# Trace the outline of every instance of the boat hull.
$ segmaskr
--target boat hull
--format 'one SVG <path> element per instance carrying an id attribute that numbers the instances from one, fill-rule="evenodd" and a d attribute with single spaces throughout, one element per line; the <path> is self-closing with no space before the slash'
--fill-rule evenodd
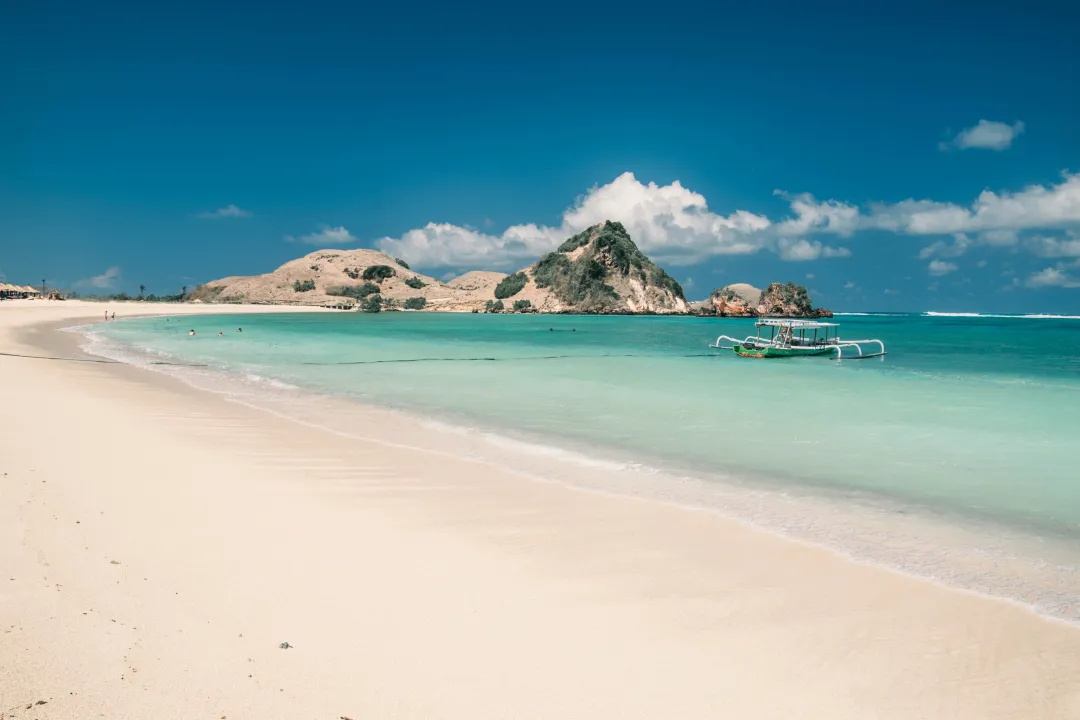
<path id="1" fill-rule="evenodd" d="M 829 347 L 796 347 L 788 348 L 766 347 L 755 347 L 744 345 L 736 345 L 733 349 L 736 354 L 742 357 L 761 359 L 829 355 L 835 353 L 835 348 Z"/>

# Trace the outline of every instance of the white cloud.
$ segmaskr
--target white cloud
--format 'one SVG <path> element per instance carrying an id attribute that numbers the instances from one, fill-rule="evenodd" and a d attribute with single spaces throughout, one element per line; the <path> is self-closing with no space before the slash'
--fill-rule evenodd
<path id="1" fill-rule="evenodd" d="M 1030 250 L 1040 257 L 1051 258 L 1063 258 L 1080 257 L 1080 233 L 1069 233 L 1068 239 L 1064 239 L 1052 237 L 1035 237 L 1028 240 L 1026 244 Z"/>
<path id="2" fill-rule="evenodd" d="M 809 280 L 813 280 L 816 277 L 814 273 L 807 273 L 805 277 Z"/>
<path id="3" fill-rule="evenodd" d="M 940 143 L 938 148 L 944 151 L 952 149 L 986 149 L 1001 151 L 1008 149 L 1016 137 L 1024 132 L 1024 123 L 1019 121 L 1011 125 L 1001 122 L 982 119 L 975 126 L 965 129 L 950 141 Z"/>
<path id="4" fill-rule="evenodd" d="M 524 224 L 512 226 L 500 234 L 452 224 L 432 222 L 396 237 L 383 237 L 374 244 L 382 251 L 420 266 L 507 269 L 520 267 L 555 249 L 564 239 L 607 219 L 621 221 L 642 250 L 664 265 L 688 265 L 712 256 L 752 254 L 766 249 L 792 261 L 851 256 L 846 247 L 828 247 L 812 239 L 813 235 L 849 236 L 859 231 L 876 230 L 905 235 L 953 235 L 952 241 L 939 240 L 921 249 L 920 259 L 958 257 L 975 245 L 1004 246 L 1017 245 L 1021 231 L 1080 226 L 1080 174 L 1064 173 L 1058 184 L 1028 186 L 1016 192 L 984 190 L 970 205 L 911 199 L 892 204 L 878 203 L 862 207 L 836 200 L 817 201 L 811 194 L 774 193 L 789 202 L 791 214 L 774 222 L 763 215 L 740 209 L 725 215 L 710 211 L 705 197 L 675 182 L 665 186 L 640 182 L 628 171 L 606 185 L 593 187 L 564 212 L 558 226 Z M 297 239 L 301 242 L 330 245 L 357 242 L 343 227 Z"/>
<path id="5" fill-rule="evenodd" d="M 115 290 L 122 276 L 120 267 L 116 266 L 112 266 L 105 270 L 102 274 L 79 280 L 74 283 L 75 287 L 96 289 L 99 290 Z"/>
<path id="6" fill-rule="evenodd" d="M 816 241 L 811 242 L 804 239 L 793 240 L 781 239 L 778 244 L 780 259 L 787 261 L 805 261 L 816 260 L 820 258 L 833 258 L 850 257 L 851 251 L 844 247 L 827 247 Z"/>
<path id="7" fill-rule="evenodd" d="M 984 232 L 983 240 L 989 244 L 1002 244 L 1002 241 L 1015 242 L 1015 234 L 1011 237 L 1006 231 L 1054 227 L 1080 223 L 1080 174 L 1063 173 L 1062 182 L 1053 186 L 1033 185 L 1015 193 L 984 190 L 969 208 L 950 203 L 910 199 L 891 205 L 875 204 L 860 226 L 867 229 L 879 229 L 914 235 L 953 234 L 969 232 Z"/>
<path id="8" fill-rule="evenodd" d="M 711 212 L 704 197 L 683 187 L 678 181 L 662 186 L 652 183 L 642 184 L 628 171 L 606 185 L 594 187 L 565 212 L 558 228 L 529 224 L 512 226 L 499 236 L 452 224 L 430 223 L 421 228 L 408 231 L 398 238 L 384 237 L 375 243 L 380 250 L 418 265 L 504 268 L 517 267 L 555 249 L 565 239 L 591 226 L 610 219 L 622 222 L 640 248 L 658 261 L 674 265 L 689 264 L 710 256 L 755 253 L 770 243 L 763 231 L 772 225 L 768 218 L 741 210 L 726 216 Z"/>
<path id="9" fill-rule="evenodd" d="M 959 268 L 955 264 L 935 259 L 930 262 L 928 266 L 929 273 L 934 276 L 942 276 L 948 274 L 957 270 Z"/>
<path id="10" fill-rule="evenodd" d="M 1061 264 L 1055 267 L 1048 267 L 1043 270 L 1031 275 L 1026 282 L 1027 286 L 1033 288 L 1048 288 L 1052 287 L 1069 288 L 1080 288 L 1080 280 L 1066 272 Z"/>
<path id="11" fill-rule="evenodd" d="M 198 213 L 197 217 L 201 219 L 206 219 L 230 217 L 250 217 L 252 213 L 242 209 L 233 204 L 228 205 L 214 211 Z"/>
<path id="12" fill-rule="evenodd" d="M 847 289 L 853 289 L 856 287 L 856 283 L 853 281 L 849 281 L 844 284 L 844 288 Z"/>
<path id="13" fill-rule="evenodd" d="M 324 247 L 338 246 L 342 245 L 353 244 L 359 242 L 357 238 L 353 236 L 343 227 L 340 226 L 335 228 L 325 227 L 319 232 L 297 237 L 287 235 L 284 239 L 288 242 L 296 242 Z"/>
<path id="14" fill-rule="evenodd" d="M 973 244 L 971 240 L 967 235 L 961 233 L 954 236 L 953 242 L 937 241 L 928 246 L 923 247 L 918 254 L 919 259 L 926 259 L 937 256 L 937 257 L 952 258 L 961 256 Z"/>
<path id="15" fill-rule="evenodd" d="M 836 234 L 844 237 L 849 236 L 858 228 L 859 211 L 856 206 L 833 200 L 818 203 L 809 192 L 792 196 L 781 190 L 775 190 L 774 194 L 783 197 L 789 201 L 795 217 L 776 224 L 776 233 L 781 236 L 796 236 L 815 232 Z"/>

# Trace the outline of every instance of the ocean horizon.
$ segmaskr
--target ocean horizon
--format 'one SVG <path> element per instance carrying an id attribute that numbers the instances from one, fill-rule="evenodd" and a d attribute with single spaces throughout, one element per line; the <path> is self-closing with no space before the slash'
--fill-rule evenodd
<path id="1" fill-rule="evenodd" d="M 919 313 L 836 313 L 842 337 L 881 338 L 889 354 L 866 360 L 807 358 L 756 363 L 707 347 L 719 335 L 753 335 L 753 320 L 724 318 L 408 313 L 345 313 L 135 318 L 84 327 L 87 351 L 164 372 L 249 404 L 342 433 L 494 463 L 533 477 L 599 491 L 648 497 L 712 511 L 868 562 L 976 592 L 1012 599 L 1060 619 L 1080 622 L 1080 484 L 1075 480 L 1075 428 L 1080 427 L 1080 317 L 927 312 Z"/>

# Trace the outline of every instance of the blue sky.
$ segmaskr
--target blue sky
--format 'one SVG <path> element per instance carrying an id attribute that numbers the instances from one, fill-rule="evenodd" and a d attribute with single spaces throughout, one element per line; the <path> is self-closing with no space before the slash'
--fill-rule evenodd
<path id="1" fill-rule="evenodd" d="M 146 287 L 160 294 L 226 275 L 264 272 L 322 245 L 383 247 L 436 276 L 473 267 L 509 269 L 526 265 L 564 234 L 606 214 L 624 222 L 641 245 L 698 296 L 729 282 L 799 281 L 833 309 L 1080 312 L 1080 49 L 1073 34 L 1080 21 L 1075 4 L 793 3 L 651 6 L 550 3 L 511 6 L 505 3 L 420 5 L 127 3 L 7 3 L 0 11 L 0 270 L 9 282 L 51 282 L 88 291 Z"/>

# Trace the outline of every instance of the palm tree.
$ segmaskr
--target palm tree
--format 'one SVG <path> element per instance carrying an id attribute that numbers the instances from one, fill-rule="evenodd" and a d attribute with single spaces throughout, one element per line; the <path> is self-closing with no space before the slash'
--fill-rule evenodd
<path id="1" fill-rule="evenodd" d="M 187 285 L 183 286 L 182 285 L 181 296 L 182 297 L 186 295 L 186 293 Z"/>
<path id="2" fill-rule="evenodd" d="M 140 292 L 140 299 L 144 298 L 143 297 L 143 294 L 145 290 L 145 286 L 140 284 L 139 288 Z"/>

